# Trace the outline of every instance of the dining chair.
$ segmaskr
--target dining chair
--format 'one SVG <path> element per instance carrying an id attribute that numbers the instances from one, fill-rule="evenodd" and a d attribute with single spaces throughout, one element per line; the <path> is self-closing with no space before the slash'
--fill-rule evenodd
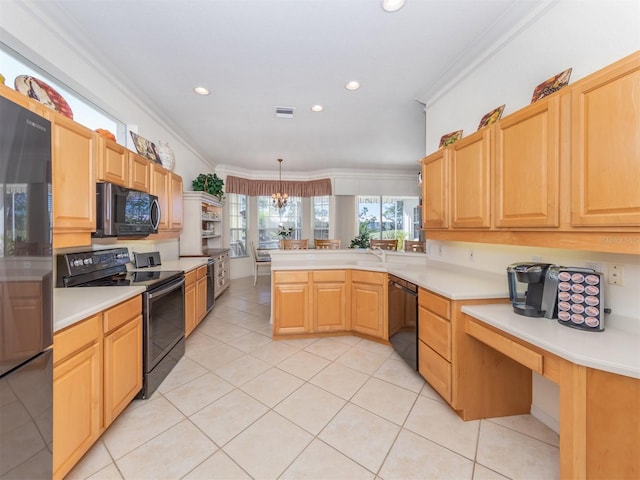
<path id="1" fill-rule="evenodd" d="M 425 242 L 408 240 L 404 240 L 404 251 L 407 252 L 420 252 L 424 253 L 425 251 Z"/>
<path id="2" fill-rule="evenodd" d="M 253 259 L 254 265 L 253 267 L 254 271 L 254 282 L 253 284 L 255 288 L 257 282 L 258 268 L 261 267 L 271 266 L 271 256 L 267 253 L 263 253 L 257 250 L 256 249 L 253 241 L 250 241 L 250 248 Z"/>
<path id="3" fill-rule="evenodd" d="M 284 250 L 289 250 L 308 249 L 308 239 L 299 240 L 287 239 L 283 239 L 281 242 L 281 248 Z"/>
<path id="4" fill-rule="evenodd" d="M 315 239 L 315 248 L 318 249 L 340 249 L 341 244 L 341 240 L 337 239 Z"/>
<path id="5" fill-rule="evenodd" d="M 397 250 L 397 239 L 389 240 L 372 239 L 371 241 L 370 239 L 370 247 L 373 248 L 378 247 L 384 250 Z"/>

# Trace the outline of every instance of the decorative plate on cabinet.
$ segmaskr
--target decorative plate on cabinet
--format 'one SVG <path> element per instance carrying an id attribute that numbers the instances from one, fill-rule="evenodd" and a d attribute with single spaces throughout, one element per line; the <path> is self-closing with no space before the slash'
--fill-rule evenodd
<path id="1" fill-rule="evenodd" d="M 25 75 L 16 76 L 14 83 L 16 90 L 24 95 L 29 97 L 73 120 L 73 114 L 71 108 L 63 97 L 52 87 L 45 82 L 37 78 Z"/>

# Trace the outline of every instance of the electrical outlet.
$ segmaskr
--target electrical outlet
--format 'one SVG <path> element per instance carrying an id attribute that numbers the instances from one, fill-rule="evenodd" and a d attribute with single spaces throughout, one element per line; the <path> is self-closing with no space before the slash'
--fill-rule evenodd
<path id="1" fill-rule="evenodd" d="M 467 256 L 469 261 L 473 262 L 474 260 L 474 251 L 473 249 L 469 249 L 467 252 Z"/>
<path id="2" fill-rule="evenodd" d="M 623 286 L 624 284 L 624 265 L 611 265 L 609 269 L 608 276 L 608 283 L 612 285 Z"/>

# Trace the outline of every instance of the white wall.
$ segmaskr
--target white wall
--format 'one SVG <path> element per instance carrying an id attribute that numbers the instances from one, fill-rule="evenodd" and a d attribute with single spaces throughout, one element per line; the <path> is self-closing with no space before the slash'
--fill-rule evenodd
<path id="1" fill-rule="evenodd" d="M 127 125 L 136 125 L 140 135 L 152 141 L 165 140 L 169 142 L 176 155 L 175 172 L 183 177 L 186 190 L 191 190 L 191 181 L 200 173 L 213 171 L 213 167 L 174 132 L 152 111 L 152 106 L 144 105 L 102 65 L 79 45 L 69 41 L 64 32 L 48 19 L 44 17 L 39 6 L 42 2 L 28 2 L 0 2 L 0 41 L 43 69 L 81 95 Z"/>
<path id="2" fill-rule="evenodd" d="M 640 49 L 640 3 L 636 0 L 559 0 L 523 30 L 508 40 L 464 79 L 433 99 L 426 99 L 426 154 L 437 150 L 440 137 L 447 132 L 463 129 L 465 136 L 476 131 L 480 119 L 485 113 L 502 104 L 506 104 L 504 116 L 529 104 L 536 85 L 569 67 L 573 67 L 571 80 L 575 81 L 619 59 Z M 509 262 L 538 260 L 569 266 L 585 266 L 586 262 L 599 263 L 605 271 L 613 264 L 625 265 L 625 285 L 621 287 L 605 285 L 606 302 L 613 312 L 640 320 L 640 257 L 636 255 L 622 255 L 540 248 L 530 248 L 451 242 L 428 242 L 432 258 L 503 274 Z M 558 391 L 556 385 L 541 377 L 534 376 L 532 414 L 557 431 L 558 425 Z M 474 251 L 473 263 L 467 258 L 470 248 Z M 443 249 L 442 256 L 437 256 L 441 245 Z"/>

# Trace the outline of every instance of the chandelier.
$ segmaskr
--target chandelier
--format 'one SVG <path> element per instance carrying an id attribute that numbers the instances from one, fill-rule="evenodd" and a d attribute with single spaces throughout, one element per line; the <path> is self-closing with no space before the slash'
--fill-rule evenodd
<path id="1" fill-rule="evenodd" d="M 279 166 L 279 178 L 278 191 L 272 195 L 272 205 L 277 208 L 281 209 L 287 206 L 288 200 L 288 194 L 282 192 L 282 159 L 277 159 Z"/>

